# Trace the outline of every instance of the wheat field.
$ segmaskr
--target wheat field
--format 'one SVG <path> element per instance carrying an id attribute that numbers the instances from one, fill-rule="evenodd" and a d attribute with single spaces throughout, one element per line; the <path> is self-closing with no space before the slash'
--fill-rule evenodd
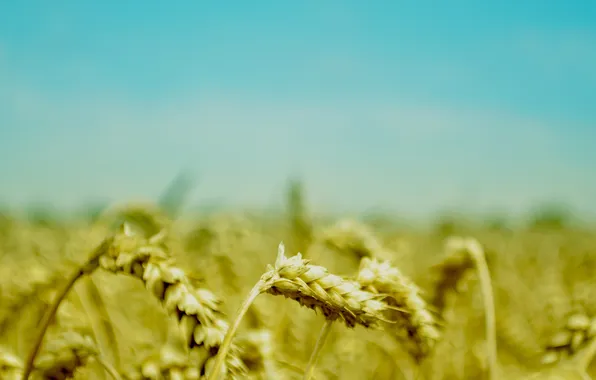
<path id="1" fill-rule="evenodd" d="M 115 204 L 95 218 L 74 223 L 30 221 L 5 214 L 0 220 L 0 379 L 223 379 L 589 379 L 596 371 L 591 364 L 596 345 L 596 285 L 592 279 L 596 258 L 596 235 L 586 228 L 557 226 L 513 229 L 479 226 L 421 229 L 351 218 L 320 219 L 312 217 L 297 185 L 288 194 L 286 213 L 273 217 L 240 211 L 181 218 L 175 202 Z"/>

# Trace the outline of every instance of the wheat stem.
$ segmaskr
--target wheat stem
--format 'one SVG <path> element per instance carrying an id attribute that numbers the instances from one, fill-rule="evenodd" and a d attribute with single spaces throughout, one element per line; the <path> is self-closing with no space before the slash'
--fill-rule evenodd
<path id="1" fill-rule="evenodd" d="M 593 338 L 590 342 L 581 352 L 577 354 L 577 358 L 575 360 L 578 368 L 584 371 L 588 368 L 593 359 L 596 354 L 596 339 Z"/>
<path id="2" fill-rule="evenodd" d="M 106 360 L 100 355 L 96 355 L 95 359 L 114 380 L 122 380 L 121 376 L 119 374 L 115 368 Z"/>
<path id="3" fill-rule="evenodd" d="M 331 330 L 332 325 L 333 321 L 327 319 L 324 325 L 321 330 L 314 349 L 310 356 L 309 361 L 306 368 L 303 379 L 305 380 L 309 380 L 312 378 L 317 361 L 322 348 L 324 345 Z"/>
<path id="4" fill-rule="evenodd" d="M 33 368 L 34 361 L 41 346 L 46 332 L 57 311 L 60 304 L 66 297 L 78 279 L 95 271 L 99 266 L 99 259 L 107 250 L 111 243 L 111 239 L 105 239 L 95 250 L 87 261 L 70 276 L 66 284 L 53 301 L 40 323 L 39 329 L 33 340 L 33 346 L 27 357 L 23 373 L 23 380 L 27 380 Z"/>
<path id="5" fill-rule="evenodd" d="M 485 314 L 485 323 L 488 363 L 488 372 L 490 380 L 496 380 L 498 368 L 497 357 L 496 327 L 495 319 L 494 300 L 490 274 L 483 249 L 476 241 L 469 243 L 469 252 L 475 264 L 478 273 L 483 299 Z"/>
<path id="6" fill-rule="evenodd" d="M 78 297 L 89 320 L 98 349 L 101 355 L 108 361 L 114 364 L 115 368 L 120 368 L 120 361 L 118 343 L 115 331 L 109 317 L 108 310 L 96 285 L 92 277 L 84 277 L 79 281 L 78 285 L 73 288 Z"/>
<path id="7" fill-rule="evenodd" d="M 208 380 L 215 380 L 219 378 L 221 370 L 220 370 L 226 358 L 231 345 L 232 340 L 244 316 L 254 301 L 266 288 L 265 283 L 260 279 L 251 290 L 239 309 L 236 317 L 233 323 L 228 330 L 224 339 L 220 347 L 214 364 L 209 375 Z"/>

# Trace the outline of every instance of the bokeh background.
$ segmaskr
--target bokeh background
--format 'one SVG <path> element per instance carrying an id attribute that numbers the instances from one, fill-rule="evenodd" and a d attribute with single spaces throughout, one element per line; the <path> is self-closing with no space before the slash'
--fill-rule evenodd
<path id="1" fill-rule="evenodd" d="M 198 181 L 190 202 L 197 207 L 234 207 L 274 209 L 282 205 L 284 185 L 289 178 L 302 179 L 314 213 L 348 213 L 381 212 L 421 221 L 441 213 L 456 212 L 470 216 L 503 215 L 509 218 L 525 217 L 533 210 L 553 204 L 584 220 L 596 216 L 596 148 L 596 4 L 592 1 L 531 1 L 494 2 L 360 1 L 241 2 L 63 1 L 2 2 L 0 11 L 0 203 L 9 208 L 43 207 L 72 213 L 86 206 L 128 199 L 154 199 L 178 172 L 185 171 Z"/>
<path id="2" fill-rule="evenodd" d="M 101 379 L 100 358 L 126 379 L 197 378 L 208 371 L 244 298 L 274 258 L 280 240 L 289 256 L 301 252 L 310 262 L 351 280 L 377 259 L 400 270 L 389 283 L 403 282 L 415 311 L 398 291 L 382 290 L 398 308 L 391 315 L 411 322 L 373 331 L 334 326 L 316 366 L 317 379 L 465 380 L 490 378 L 528 380 L 527 375 L 572 371 L 583 379 L 596 373 L 596 172 L 596 1 L 558 1 L 254 1 L 14 1 L 0 0 L 0 379 L 20 379 L 28 357 L 40 379 Z M 251 307 L 234 341 L 238 342 L 237 363 L 247 365 L 249 380 L 301 378 L 325 319 L 320 315 L 282 297 L 261 295 Z M 96 264 L 101 267 L 75 284 L 50 321 L 37 357 L 34 350 L 41 321 L 72 274 Z M 204 308 L 193 331 L 184 319 L 186 337 L 165 311 L 188 312 Z M 99 259 L 86 263 L 101 241 L 111 248 Z M 189 296 L 170 290 L 178 280 Z"/>

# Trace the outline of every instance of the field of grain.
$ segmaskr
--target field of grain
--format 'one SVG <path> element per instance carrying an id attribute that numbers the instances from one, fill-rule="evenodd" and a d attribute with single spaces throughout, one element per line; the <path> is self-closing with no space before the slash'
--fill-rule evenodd
<path id="1" fill-rule="evenodd" d="M 289 192 L 285 215 L 271 216 L 242 212 L 180 218 L 171 202 L 115 204 L 95 218 L 74 223 L 27 220 L 4 214 L 0 220 L 0 379 L 21 379 L 26 374 L 38 379 L 218 379 L 222 378 L 275 379 L 583 379 L 596 372 L 590 365 L 596 346 L 596 286 L 593 277 L 596 260 L 596 235 L 588 229 L 552 225 L 511 229 L 469 225 L 420 230 L 378 221 L 365 221 L 348 218 L 316 219 L 310 215 L 298 186 Z"/>

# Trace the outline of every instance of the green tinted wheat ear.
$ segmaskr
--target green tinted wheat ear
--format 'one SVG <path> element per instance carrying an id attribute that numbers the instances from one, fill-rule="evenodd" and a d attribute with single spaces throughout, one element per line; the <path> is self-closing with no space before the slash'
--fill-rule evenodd
<path id="1" fill-rule="evenodd" d="M 265 329 L 252 329 L 239 335 L 237 339 L 240 347 L 242 347 L 240 356 L 249 369 L 249 377 L 256 379 L 274 379 L 279 378 L 279 376 L 273 356 L 275 349 L 273 345 L 271 332 Z"/>
<path id="2" fill-rule="evenodd" d="M 167 342 L 161 349 L 158 355 L 153 355 L 145 359 L 138 368 L 135 368 L 134 372 L 127 375 L 127 378 L 133 380 L 160 380 L 164 379 L 175 380 L 199 380 L 201 376 L 193 362 L 192 357 L 181 351 L 179 347 L 175 347 L 171 342 Z"/>
<path id="3" fill-rule="evenodd" d="M 282 295 L 298 302 L 302 305 L 322 313 L 329 322 L 341 320 L 349 327 L 360 325 L 367 327 L 375 326 L 381 321 L 387 320 L 385 314 L 389 308 L 379 295 L 361 289 L 361 285 L 355 281 L 351 281 L 330 273 L 323 267 L 309 264 L 308 260 L 303 259 L 300 253 L 290 258 L 286 257 L 283 242 L 278 247 L 278 255 L 274 266 L 269 265 L 267 271 L 253 288 L 243 303 L 234 322 L 228 331 L 217 358 L 214 371 L 209 380 L 215 380 L 217 376 L 217 370 L 222 364 L 230 344 L 238 328 L 243 317 L 257 296 L 262 293 L 268 293 L 274 295 Z"/>
<path id="4" fill-rule="evenodd" d="M 373 234 L 369 227 L 353 219 L 343 219 L 324 230 L 320 237 L 322 242 L 329 247 L 344 253 L 352 255 L 359 260 L 365 257 L 384 257 L 388 256 L 382 245 Z"/>
<path id="5" fill-rule="evenodd" d="M 451 293 L 458 290 L 462 285 L 465 274 L 474 268 L 474 263 L 471 257 L 465 248 L 465 242 L 462 238 L 456 237 L 452 237 L 446 241 L 445 246 L 446 255 L 440 263 L 434 266 L 435 271 L 439 273 L 438 279 L 435 284 L 434 298 L 432 303 L 443 316 L 448 306 L 448 299 Z"/>
<path id="6" fill-rule="evenodd" d="M 9 380 L 21 380 L 22 378 L 23 364 L 20 358 L 5 348 L 0 346 L 0 379 Z"/>
<path id="7" fill-rule="evenodd" d="M 588 380 L 592 379 L 587 370 L 596 353 L 596 340 L 592 339 L 590 343 L 578 351 L 570 357 L 565 359 L 553 366 L 547 366 L 547 368 L 541 371 L 526 377 L 527 380 Z"/>
<path id="8" fill-rule="evenodd" d="M 131 275 L 143 281 L 146 287 L 162 304 L 168 313 L 176 317 L 179 322 L 185 343 L 188 347 L 198 352 L 197 366 L 200 370 L 200 375 L 207 375 L 213 362 L 215 354 L 219 351 L 228 327 L 220 310 L 221 301 L 212 293 L 208 290 L 195 287 L 183 270 L 175 266 L 172 260 L 160 244 L 161 237 L 146 239 L 136 237 L 130 230 L 126 230 L 121 234 L 116 236 L 107 254 L 101 257 L 100 262 L 101 268 L 116 273 L 121 273 Z M 221 372 L 233 376 L 245 374 L 246 368 L 237 355 L 237 349 L 234 345 L 226 357 L 226 365 Z"/>
<path id="9" fill-rule="evenodd" d="M 583 313 L 576 313 L 569 316 L 566 323 L 565 328 L 557 332 L 551 336 L 546 346 L 546 350 L 541 360 L 543 364 L 549 365 L 573 355 L 582 350 L 596 337 L 596 318 L 591 318 Z"/>
<path id="10" fill-rule="evenodd" d="M 453 237 L 447 240 L 446 246 L 449 253 L 448 257 L 439 267 L 444 275 L 437 286 L 436 293 L 437 294 L 447 291 L 445 284 L 455 287 L 465 272 L 471 267 L 475 268 L 479 279 L 483 299 L 485 315 L 485 323 L 486 345 L 489 379 L 493 380 L 497 378 L 498 365 L 497 361 L 496 338 L 496 327 L 492 283 L 483 247 L 476 239 L 472 238 Z"/>
<path id="11" fill-rule="evenodd" d="M 566 330 L 561 331 L 551 337 L 547 354 L 544 355 L 542 361 L 546 365 L 546 369 L 541 372 L 536 373 L 529 377 L 531 379 L 554 379 L 556 378 L 569 380 L 580 379 L 591 379 L 587 372 L 588 367 L 593 360 L 596 353 L 596 339 L 590 336 L 594 329 L 594 322 L 583 314 L 572 314 L 567 321 Z"/>
<path id="12" fill-rule="evenodd" d="M 428 309 L 418 287 L 387 261 L 383 262 L 365 257 L 362 261 L 358 275 L 358 280 L 365 289 L 374 293 L 379 293 L 388 295 L 386 302 L 397 309 L 392 312 L 392 320 L 398 322 L 394 325 L 390 326 L 389 330 L 398 336 L 406 345 L 408 350 L 416 359 L 420 359 L 428 354 L 440 337 L 437 327 L 437 322 L 432 314 Z"/>
<path id="13" fill-rule="evenodd" d="M 99 361 L 110 375 L 115 379 L 120 379 L 118 373 L 102 359 L 99 355 L 95 344 L 90 337 L 81 335 L 74 331 L 67 331 L 49 339 L 44 348 L 44 351 L 40 354 L 35 362 L 35 373 L 43 379 L 52 379 L 56 380 L 73 378 L 77 370 L 86 365 L 89 359 L 93 358 Z"/>

